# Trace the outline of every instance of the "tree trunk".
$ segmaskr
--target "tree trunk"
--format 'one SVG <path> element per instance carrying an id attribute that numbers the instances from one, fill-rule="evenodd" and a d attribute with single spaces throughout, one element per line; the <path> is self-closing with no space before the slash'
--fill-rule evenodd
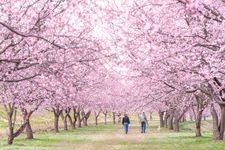
<path id="1" fill-rule="evenodd" d="M 87 127 L 87 123 L 86 120 L 87 122 L 85 115 L 86 115 L 84 111 L 81 111 L 81 116 L 82 118 L 81 119 L 85 127 L 86 125 Z"/>
<path id="2" fill-rule="evenodd" d="M 73 124 L 74 128 L 76 128 L 76 124 L 78 115 L 76 107 L 73 107 L 73 120 L 74 118 Z"/>
<path id="3" fill-rule="evenodd" d="M 73 122 L 71 116 L 70 115 L 71 108 L 68 108 L 65 110 L 65 119 L 66 119 L 66 125 L 67 125 L 67 121 L 69 120 L 71 127 L 73 129 L 76 127 L 73 125 Z M 67 126 L 67 129 L 68 129 L 68 126 Z M 67 119 L 69 119 L 67 120 Z"/>
<path id="4" fill-rule="evenodd" d="M 68 130 L 67 121 L 67 114 L 64 115 L 63 110 L 61 114 L 60 113 L 61 117 L 61 118 L 63 122 L 64 126 L 64 130 Z"/>
<path id="5" fill-rule="evenodd" d="M 95 125 L 98 125 L 98 117 L 95 116 Z"/>
<path id="6" fill-rule="evenodd" d="M 8 138 L 8 142 L 7 140 L 8 145 L 12 145 L 13 144 L 14 136 L 13 138 L 13 133 L 9 133 Z"/>
<path id="7" fill-rule="evenodd" d="M 98 118 L 100 114 L 100 112 L 96 112 L 94 113 L 95 115 L 95 125 L 98 125 Z"/>
<path id="8" fill-rule="evenodd" d="M 8 114 L 8 126 L 9 130 L 8 137 L 8 145 L 12 145 L 13 143 L 14 138 L 13 133 L 13 124 L 12 115 L 14 114 Z"/>
<path id="9" fill-rule="evenodd" d="M 201 135 L 201 127 L 197 125 L 196 126 L 196 137 L 200 137 Z"/>
<path id="10" fill-rule="evenodd" d="M 225 105 L 220 105 L 221 110 L 220 123 L 220 129 L 219 127 L 220 131 L 220 140 L 223 140 L 224 136 L 225 124 Z"/>
<path id="11" fill-rule="evenodd" d="M 104 115 L 104 123 L 107 124 L 107 111 L 103 113 Z"/>
<path id="12" fill-rule="evenodd" d="M 26 109 L 24 108 L 22 109 L 24 122 L 27 120 L 27 124 L 25 132 L 26 131 L 27 140 L 28 139 L 33 139 L 33 132 L 31 127 L 30 120 L 31 119 L 27 118 L 28 113 Z"/>
<path id="13" fill-rule="evenodd" d="M 219 125 L 218 120 L 218 116 L 216 111 L 212 103 L 211 108 L 211 112 L 213 120 L 213 139 L 216 140 L 222 140 L 220 138 Z"/>
<path id="14" fill-rule="evenodd" d="M 113 112 L 113 124 L 116 124 L 116 114 L 117 113 Z"/>
<path id="15" fill-rule="evenodd" d="M 169 115 L 167 111 L 164 117 L 164 125 L 167 129 L 168 127 L 168 123 Z"/>
<path id="16" fill-rule="evenodd" d="M 119 113 L 118 116 L 118 123 L 121 123 L 121 113 Z"/>
<path id="17" fill-rule="evenodd" d="M 15 120 L 16 114 L 16 110 L 14 113 L 14 108 L 13 108 L 11 113 L 8 113 L 8 129 L 9 127 L 8 142 L 7 140 L 8 145 L 12 145 L 13 143 L 14 138 L 20 135 L 24 130 L 26 128 L 29 117 L 28 116 L 29 116 L 34 112 L 31 112 L 28 114 L 27 119 L 26 118 L 24 122 L 14 133 L 14 128 L 15 122 L 16 118 Z M 13 113 L 14 115 L 14 121 L 13 118 Z"/>
<path id="18" fill-rule="evenodd" d="M 84 126 L 85 126 L 89 125 L 87 123 L 87 119 L 86 116 L 83 120 Z"/>
<path id="19" fill-rule="evenodd" d="M 200 112 L 197 114 L 196 121 L 196 137 L 200 137 L 201 135 L 201 122 L 202 116 L 202 112 Z"/>
<path id="20" fill-rule="evenodd" d="M 5 109 L 7 113 L 8 123 L 8 128 L 9 130 L 7 143 L 9 144 L 7 145 L 12 145 L 15 137 L 19 136 L 24 130 L 27 125 L 27 121 L 33 112 L 34 111 L 29 112 L 29 113 L 26 117 L 27 119 L 24 119 L 24 123 L 15 131 L 17 132 L 14 132 L 15 123 L 16 121 L 17 109 L 16 109 L 14 104 L 7 104 L 9 105 L 4 105 Z"/>
<path id="21" fill-rule="evenodd" d="M 212 97 L 216 99 L 217 99 L 218 103 L 220 107 L 220 120 L 218 119 L 218 115 L 216 114 L 217 112 L 216 113 L 214 106 L 213 109 L 211 109 L 213 113 L 212 114 L 214 115 L 213 119 L 217 119 L 215 121 L 216 123 L 214 124 L 218 126 L 213 129 L 218 128 L 214 131 L 219 132 L 219 138 L 215 136 L 215 139 L 222 140 L 223 140 L 224 136 L 225 124 L 225 104 L 224 106 L 225 98 L 224 99 L 225 92 L 225 88 L 223 87 L 219 92 L 219 97 L 217 97 L 217 95 L 212 94 Z M 220 89 L 223 85 L 223 83 L 221 83 L 217 77 L 214 77 L 213 79 L 215 83 L 216 83 L 218 87 L 217 88 L 219 87 Z M 213 93 L 213 90 L 210 92 Z M 213 105 L 214 104 L 210 105 L 213 106 Z M 220 101 L 222 102 L 219 102 Z"/>
<path id="22" fill-rule="evenodd" d="M 26 131 L 27 139 L 33 139 L 34 138 L 33 133 L 30 122 L 30 120 L 29 118 L 27 122 Z"/>
<path id="23" fill-rule="evenodd" d="M 159 110 L 158 115 L 159 113 L 160 123 L 160 128 L 163 128 L 164 126 L 163 115 L 164 117 L 164 112 L 160 112 Z"/>
<path id="24" fill-rule="evenodd" d="M 169 124 L 169 129 L 172 130 L 173 130 L 173 115 L 171 113 L 169 117 L 169 121 L 168 124 L 169 122 L 168 126 Z"/>
<path id="25" fill-rule="evenodd" d="M 90 116 L 91 112 L 92 111 L 87 111 L 89 112 L 85 113 L 84 118 L 85 122 L 85 126 L 89 125 L 88 124 L 88 120 Z"/>
<path id="26" fill-rule="evenodd" d="M 68 120 L 69 118 L 70 125 L 72 129 L 75 129 L 75 124 L 74 124 L 71 116 L 69 114 L 68 116 Z"/>
<path id="27" fill-rule="evenodd" d="M 78 127 L 81 128 L 81 124 L 82 120 L 81 119 L 80 112 L 77 112 L 77 117 Z"/>
<path id="28" fill-rule="evenodd" d="M 105 122 L 104 120 L 105 124 L 107 124 L 107 114 L 105 114 L 105 120 L 104 118 Z"/>
<path id="29" fill-rule="evenodd" d="M 28 123 L 31 116 L 36 109 L 37 111 L 37 109 L 39 105 L 33 110 L 32 110 L 28 112 L 27 111 L 26 109 L 21 109 L 23 114 L 23 119 L 24 121 L 16 131 L 14 133 L 14 129 L 16 120 L 17 110 L 14 103 L 12 104 L 4 105 L 5 109 L 7 113 L 8 121 L 9 134 L 8 135 L 8 141 L 7 141 L 10 146 L 13 142 L 14 138 L 15 138 L 21 134 L 27 126 Z M 33 130 L 29 130 L 31 131 L 31 134 L 33 134 L 32 131 Z M 30 129 L 31 129 L 30 123 L 29 122 Z"/>
<path id="30" fill-rule="evenodd" d="M 57 134 L 59 131 L 59 118 L 62 112 L 63 111 L 58 108 L 60 107 L 55 108 L 57 109 L 53 108 L 54 118 L 54 129 Z"/>
<path id="31" fill-rule="evenodd" d="M 179 109 L 174 112 L 174 131 L 179 132 L 180 130 L 180 126 L 179 125 L 182 118 L 189 107 L 187 107 L 181 111 Z"/>
<path id="32" fill-rule="evenodd" d="M 67 116 L 66 115 L 63 121 L 64 123 L 64 130 L 68 130 L 67 120 Z"/>
<path id="33" fill-rule="evenodd" d="M 59 114 L 59 111 L 55 111 L 54 109 L 54 128 L 55 132 L 59 132 L 59 119 L 61 112 Z"/>
<path id="34" fill-rule="evenodd" d="M 179 120 L 178 119 L 174 119 L 174 131 L 179 132 L 180 128 L 179 130 Z"/>
<path id="35" fill-rule="evenodd" d="M 59 116 L 58 115 L 54 115 L 54 128 L 55 132 L 59 132 Z"/>

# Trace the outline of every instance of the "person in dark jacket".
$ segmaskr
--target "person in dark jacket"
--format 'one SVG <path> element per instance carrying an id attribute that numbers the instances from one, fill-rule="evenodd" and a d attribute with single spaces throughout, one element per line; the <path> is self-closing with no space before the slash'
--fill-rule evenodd
<path id="1" fill-rule="evenodd" d="M 128 129 L 130 122 L 129 117 L 126 115 L 128 114 L 124 114 L 124 116 L 122 120 L 122 125 L 123 123 L 125 133 L 127 134 L 128 133 Z"/>

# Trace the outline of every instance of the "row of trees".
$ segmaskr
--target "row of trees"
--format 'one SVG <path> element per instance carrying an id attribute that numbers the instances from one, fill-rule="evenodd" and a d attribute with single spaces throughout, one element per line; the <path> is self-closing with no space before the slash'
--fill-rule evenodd
<path id="1" fill-rule="evenodd" d="M 62 0 L 24 1 L 8 0 L 0 3 L 0 67 L 0 87 L 1 96 L 0 101 L 4 106 L 7 113 L 9 133 L 8 134 L 8 144 L 12 144 L 15 137 L 19 136 L 23 132 L 25 128 L 28 134 L 28 138 L 33 138 L 30 122 L 33 113 L 38 110 L 48 110 L 54 112 L 54 129 L 58 133 L 58 120 L 61 115 L 64 121 L 65 129 L 67 128 L 67 119 L 73 128 L 75 128 L 76 121 L 80 127 L 82 121 L 87 122 L 91 110 L 96 111 L 96 119 L 100 110 L 106 112 L 111 109 L 108 105 L 114 104 L 105 94 L 109 94 L 110 88 L 103 95 L 104 86 L 107 85 L 102 83 L 112 82 L 107 77 L 105 65 L 109 61 L 111 61 L 113 54 L 103 40 L 95 37 L 93 32 L 95 27 L 91 18 L 92 12 L 88 11 L 93 7 L 85 1 Z M 16 112 L 22 112 L 21 116 L 24 120 L 20 127 L 16 128 L 17 121 L 16 117 L 20 114 Z M 69 114 L 73 110 L 73 117 Z"/>
<path id="2" fill-rule="evenodd" d="M 225 71 L 224 65 L 224 35 L 222 31 L 224 30 L 224 1 L 220 0 L 216 1 L 185 0 L 153 1 L 145 0 L 147 1 L 139 1 L 133 4 L 128 16 L 129 28 L 125 27 L 124 35 L 129 34 L 126 44 L 128 57 L 125 61 L 137 76 L 134 82 L 134 88 L 139 90 L 136 95 L 140 100 L 139 106 L 147 110 L 152 109 L 159 112 L 162 127 L 168 124 L 170 129 L 174 129 L 175 131 L 179 131 L 179 123 L 184 114 L 189 112 L 193 114 L 196 122 L 196 136 L 201 136 L 201 119 L 204 112 L 208 114 L 210 111 L 213 118 L 213 138 L 216 140 L 222 140 L 224 135 L 225 117 L 224 109 L 225 105 L 224 92 L 225 92 L 224 85 L 224 75 Z"/>

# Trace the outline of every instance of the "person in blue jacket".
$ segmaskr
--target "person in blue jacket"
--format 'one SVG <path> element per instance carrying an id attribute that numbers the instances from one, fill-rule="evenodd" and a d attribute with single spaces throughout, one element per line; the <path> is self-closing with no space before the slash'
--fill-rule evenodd
<path id="1" fill-rule="evenodd" d="M 126 113 L 125 115 L 124 113 L 124 116 L 122 120 L 122 123 L 124 127 L 125 134 L 127 134 L 128 133 L 128 129 L 130 122 L 129 118 Z"/>

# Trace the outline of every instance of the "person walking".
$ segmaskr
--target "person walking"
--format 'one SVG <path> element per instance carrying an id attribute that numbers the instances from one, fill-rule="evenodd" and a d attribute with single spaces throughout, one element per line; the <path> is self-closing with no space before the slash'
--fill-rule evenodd
<path id="1" fill-rule="evenodd" d="M 141 133 L 145 133 L 146 131 L 146 127 L 148 123 L 145 113 L 146 112 L 141 112 L 143 113 L 139 114 L 139 117 L 141 125 Z"/>
<path id="2" fill-rule="evenodd" d="M 128 129 L 130 122 L 130 120 L 128 116 L 126 115 L 128 114 L 124 114 L 124 116 L 122 120 L 122 122 L 124 129 L 126 135 L 128 133 Z"/>

